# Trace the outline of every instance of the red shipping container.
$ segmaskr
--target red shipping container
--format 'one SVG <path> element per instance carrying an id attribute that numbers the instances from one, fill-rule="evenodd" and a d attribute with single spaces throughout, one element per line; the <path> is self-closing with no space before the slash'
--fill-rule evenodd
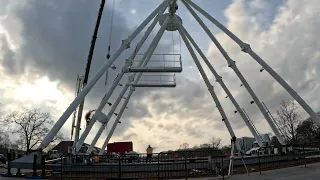
<path id="1" fill-rule="evenodd" d="M 125 154 L 127 152 L 133 151 L 133 143 L 131 142 L 116 142 L 112 143 L 109 143 L 107 146 L 107 154 L 109 155 L 113 153 L 113 152 L 115 153 L 119 153 L 120 155 L 121 156 Z"/>

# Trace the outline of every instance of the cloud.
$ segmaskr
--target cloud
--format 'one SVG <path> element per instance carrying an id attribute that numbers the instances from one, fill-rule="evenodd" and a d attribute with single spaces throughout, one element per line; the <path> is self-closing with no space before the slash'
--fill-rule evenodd
<path id="1" fill-rule="evenodd" d="M 66 88 L 70 91 L 74 91 L 75 81 L 77 74 L 83 74 L 85 64 L 93 30 L 97 14 L 97 10 L 100 4 L 97 2 L 93 4 L 85 1 L 81 1 L 76 3 L 62 1 L 55 4 L 44 1 L 30 1 L 26 4 L 18 5 L 8 11 L 3 21 L 13 20 L 18 22 L 22 43 L 16 43 L 20 50 L 14 52 L 10 50 L 6 39 L 2 37 L 4 56 L 1 65 L 9 76 L 21 76 L 25 74 L 25 69 L 28 68 L 41 76 L 47 76 L 52 81 L 58 81 L 61 87 Z M 90 74 L 91 78 L 106 60 L 109 37 L 110 25 L 109 16 L 110 12 L 110 6 L 106 6 L 101 23 Z M 120 46 L 121 40 L 125 38 L 134 30 L 128 27 L 126 18 L 116 11 L 115 12 L 111 45 L 111 55 Z M 105 92 L 103 85 L 105 79 L 101 78 L 97 85 L 88 96 L 87 108 L 92 108 L 96 106 Z M 130 49 L 125 51 L 124 53 L 115 64 L 118 69 L 109 72 L 109 82 L 114 78 L 121 68 L 126 58 L 128 58 L 135 46 L 137 40 L 135 40 Z M 147 113 L 147 108 L 132 101 L 132 107 L 135 107 L 131 114 L 131 118 L 138 118 Z M 172 48 L 166 44 L 160 43 L 156 52 L 165 52 Z M 117 88 L 115 95 L 110 99 L 111 103 L 118 96 L 120 88 Z M 13 29 L 12 24 L 4 23 L 4 29 Z M 142 46 L 142 53 L 149 46 Z M 152 38 L 149 38 L 146 44 L 150 43 Z M 140 34 L 137 39 L 142 37 Z M 13 6 L 13 3 L 7 6 Z M 149 36 L 153 37 L 155 33 Z"/>
<path id="2" fill-rule="evenodd" d="M 5 67 L 4 69 L 6 73 L 13 75 L 19 72 L 23 72 L 24 70 L 24 66 L 23 62 L 16 61 L 15 53 L 10 47 L 10 46 L 9 42 L 7 38 L 4 34 L 0 34 L 0 40 L 1 48 L 1 52 L 3 52 L 1 59 L 1 64 Z"/>
<path id="3" fill-rule="evenodd" d="M 263 4 L 252 6 L 246 10 L 244 1 L 236 1 L 224 12 L 228 20 L 228 28 L 244 41 L 249 42 L 252 48 L 307 101 L 316 110 L 320 108 L 319 103 L 315 103 L 319 99 L 316 94 L 319 75 L 319 71 L 315 69 L 319 64 L 317 59 L 319 56 L 319 44 L 316 39 L 317 34 L 315 33 L 320 27 L 317 7 L 320 5 L 315 1 L 308 1 L 306 2 L 289 0 L 284 4 L 279 9 L 274 19 L 269 23 L 266 22 L 268 17 L 259 16 L 259 21 L 251 20 L 256 18 L 255 11 L 262 8 L 267 10 Z M 242 52 L 240 55 L 240 48 L 234 43 L 224 34 L 217 34 L 216 36 L 227 50 L 229 54 L 237 63 L 239 68 L 246 78 L 253 89 L 259 97 L 261 101 L 264 101 L 273 114 L 279 106 L 279 103 L 282 99 L 287 100 L 292 98 L 265 71 L 259 74 L 259 65 L 250 57 Z M 250 98 L 243 87 L 240 92 L 236 97 L 242 107 L 246 109 L 253 120 L 258 123 L 264 120 L 255 106 L 249 104 Z M 225 69 L 218 71 L 223 77 L 227 85 L 233 91 L 234 88 L 240 89 L 239 85 L 240 81 L 231 76 L 236 75 L 229 69 Z M 224 60 L 216 49 L 212 45 L 208 53 L 211 60 L 219 61 L 218 66 L 226 66 L 226 63 L 222 63 Z M 266 30 L 264 23 L 271 24 Z M 314 26 L 307 26 L 310 22 Z"/>

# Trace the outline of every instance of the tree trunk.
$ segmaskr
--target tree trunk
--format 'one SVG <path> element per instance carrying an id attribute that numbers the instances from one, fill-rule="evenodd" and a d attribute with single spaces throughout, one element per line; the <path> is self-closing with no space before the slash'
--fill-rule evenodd
<path id="1" fill-rule="evenodd" d="M 26 146 L 27 144 L 26 149 L 26 153 L 27 155 L 30 154 L 30 142 L 27 140 Z"/>
<path id="2" fill-rule="evenodd" d="M 291 124 L 291 130 L 292 140 L 292 144 L 295 145 L 296 141 L 294 128 L 293 125 L 292 121 Z"/>

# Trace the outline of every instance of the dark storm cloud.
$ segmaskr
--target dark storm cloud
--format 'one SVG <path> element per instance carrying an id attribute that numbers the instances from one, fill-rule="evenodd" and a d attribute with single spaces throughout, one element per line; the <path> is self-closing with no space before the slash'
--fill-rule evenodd
<path id="1" fill-rule="evenodd" d="M 51 79 L 61 80 L 63 84 L 71 89 L 74 89 L 75 79 L 77 74 L 84 74 L 84 69 L 89 49 L 92 34 L 96 19 L 99 4 L 98 0 L 93 3 L 86 1 L 60 1 L 53 5 L 53 4 L 47 1 L 30 1 L 24 8 L 16 11 L 14 15 L 21 21 L 22 25 L 23 46 L 21 48 L 24 59 L 27 65 L 32 66 L 37 69 L 40 73 L 49 75 Z M 97 40 L 95 52 L 93 58 L 92 67 L 90 75 L 91 78 L 106 60 L 107 49 L 109 44 L 110 18 L 110 6 L 106 6 L 102 19 Z M 128 37 L 134 30 L 127 27 L 126 19 L 120 13 L 116 11 L 114 16 L 114 20 L 111 47 L 111 55 L 120 45 L 122 40 Z M 118 58 L 115 64 L 118 67 L 116 71 L 109 72 L 109 81 L 115 78 L 116 72 L 120 70 L 125 60 L 130 54 L 135 46 L 133 42 L 130 50 L 126 50 L 124 54 Z M 171 48 L 166 44 L 163 47 L 160 43 L 156 51 L 166 51 Z M 95 94 L 104 88 L 96 88 Z M 151 39 L 147 40 L 147 45 L 155 34 L 151 34 Z M 141 19 L 136 23 L 142 23 Z M 143 47 L 142 52 L 147 48 Z M 141 35 L 136 38 L 141 39 Z"/>
<path id="2" fill-rule="evenodd" d="M 24 73 L 22 64 L 31 67 L 41 74 L 46 75 L 52 80 L 59 80 L 63 86 L 73 90 L 77 73 L 83 75 L 93 30 L 96 20 L 97 13 L 100 3 L 97 1 L 93 2 L 85 1 L 59 1 L 54 4 L 47 1 L 29 1 L 25 7 L 17 9 L 13 14 L 22 24 L 22 30 L 21 34 L 23 38 L 20 57 L 24 59 L 15 59 L 15 54 L 7 48 L 3 49 L 6 57 L 0 62 L 7 72 L 20 75 Z M 110 20 L 111 11 L 110 6 L 106 6 L 102 19 L 97 40 L 95 51 L 91 68 L 90 76 L 91 78 L 106 60 L 107 49 L 109 44 Z M 111 55 L 121 45 L 121 41 L 126 38 L 135 30 L 128 28 L 126 20 L 123 15 L 115 10 L 111 47 Z M 129 105 L 130 107 L 126 113 L 130 119 L 135 118 L 150 117 L 147 106 L 131 99 Z M 118 59 L 115 63 L 117 69 L 109 71 L 108 83 L 110 84 L 123 65 L 126 58 L 128 58 L 135 46 L 137 41 L 142 37 L 143 33 L 141 33 L 132 44 L 130 49 L 125 51 Z M 94 108 L 89 104 L 97 105 L 105 92 L 104 87 L 104 78 L 102 78 L 90 93 L 87 99 L 88 100 L 87 107 Z M 164 44 L 160 43 L 155 51 L 164 53 L 169 52 L 172 48 L 170 44 Z M 110 101 L 114 102 L 122 87 L 118 87 L 115 92 Z M 145 44 L 149 44 L 156 33 L 152 33 Z M 144 52 L 149 45 L 144 45 L 140 52 Z M 136 24 L 141 24 L 143 19 L 139 19 Z M 127 82 L 126 75 L 121 82 Z M 146 92 L 151 89 L 138 90 Z"/>
<path id="3" fill-rule="evenodd" d="M 0 51 L 4 52 L 4 54 L 0 58 L 0 62 L 5 68 L 5 72 L 11 75 L 15 75 L 17 73 L 23 72 L 24 70 L 24 66 L 20 63 L 24 63 L 22 62 L 16 61 L 15 53 L 10 49 L 8 40 L 4 34 L 0 34 Z"/>
<path id="4" fill-rule="evenodd" d="M 27 5 L 12 12 L 22 23 L 22 31 L 23 43 L 20 56 L 25 58 L 9 61 L 13 64 L 24 62 L 25 65 L 33 67 L 40 74 L 49 76 L 53 80 L 60 80 L 60 86 L 66 87 L 73 91 L 77 73 L 83 75 L 92 34 L 99 6 L 99 2 L 76 1 L 60 1 L 55 4 L 44 1 L 29 1 Z M 195 68 L 185 66 L 182 74 L 177 76 L 177 89 L 138 88 L 133 95 L 123 115 L 122 119 L 123 123 L 116 128 L 115 135 L 123 134 L 132 124 L 132 120 L 136 119 L 140 120 L 151 117 L 150 108 L 154 109 L 157 114 L 167 117 L 174 115 L 178 115 L 178 120 L 182 122 L 193 117 L 201 118 L 203 120 L 213 120 L 213 112 L 215 106 L 211 99 L 207 99 L 209 93 L 203 83 L 189 81 L 184 77 L 197 72 Z M 126 38 L 134 30 L 127 25 L 131 23 L 136 27 L 159 3 L 143 4 L 147 7 L 146 11 L 140 12 L 136 22 L 127 22 L 122 11 L 136 5 L 122 2 L 122 6 L 116 5 L 117 9 L 115 13 L 111 46 L 112 53 L 120 46 L 121 40 Z M 91 69 L 90 76 L 91 78 L 106 60 L 105 56 L 108 48 L 111 7 L 109 2 L 105 8 L 101 23 Z M 104 78 L 102 78 L 87 98 L 86 108 L 95 108 L 99 103 L 104 92 Z M 130 54 L 135 46 L 136 40 L 134 40 L 130 50 L 126 50 L 123 55 L 119 57 L 115 64 L 117 68 L 116 70 L 110 70 L 108 81 L 110 84 L 123 65 L 124 61 Z M 171 34 L 166 33 L 155 52 L 164 53 L 170 52 L 172 48 L 171 39 Z M 189 54 L 183 56 L 184 65 L 193 65 Z M 114 102 L 122 87 L 118 87 L 109 102 Z M 152 122 L 142 121 L 149 129 L 155 126 L 149 126 Z M 144 99 L 150 99 L 149 94 L 153 94 L 152 101 L 140 101 Z M 144 45 L 141 52 L 143 52 L 149 45 Z M 10 65 L 1 63 L 2 65 L 9 69 Z M 14 71 L 17 74 L 23 74 L 23 71 Z M 126 76 L 122 81 L 122 85 L 127 80 Z M 146 44 L 150 43 L 152 38 L 149 38 Z M 136 39 L 141 39 L 140 34 Z M 151 37 L 155 36 L 154 32 Z M 170 99 L 168 103 L 166 99 Z M 118 112 L 119 108 L 115 111 Z"/>
<path id="5" fill-rule="evenodd" d="M 74 88 L 76 74 L 83 74 L 89 47 L 99 5 L 98 1 L 94 3 L 86 1 L 59 1 L 54 6 L 47 1 L 32 1 L 22 10 L 17 12 L 18 17 L 22 23 L 22 34 L 24 38 L 24 43 L 22 49 L 24 55 L 30 59 L 29 65 L 32 65 L 40 71 L 44 71 L 52 79 L 64 80 L 62 82 L 70 88 Z M 109 18 L 110 10 L 107 6 L 102 20 L 97 41 L 95 53 L 93 59 L 93 63 L 91 72 L 91 76 L 106 60 L 105 56 L 107 52 L 109 27 L 110 23 Z M 113 50 L 120 45 L 121 41 L 131 30 L 126 27 L 126 21 L 121 16 L 115 15 L 113 20 L 116 22 L 113 27 L 114 37 L 112 44 Z"/>

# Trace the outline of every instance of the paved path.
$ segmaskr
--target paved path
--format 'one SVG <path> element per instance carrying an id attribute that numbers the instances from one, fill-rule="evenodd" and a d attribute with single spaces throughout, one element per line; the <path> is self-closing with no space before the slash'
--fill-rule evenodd
<path id="1" fill-rule="evenodd" d="M 26 180 L 26 178 L 19 178 L 5 177 L 0 176 L 0 180 L 10 180 L 8 179 L 13 180 L 22 180 L 22 179 Z M 4 168 L 0 168 L 0 174 L 5 174 L 7 171 L 8 170 Z M 17 171 L 16 167 L 15 169 L 14 167 L 11 171 L 12 174 L 15 174 Z M 21 170 L 21 173 L 30 172 L 33 170 Z"/>
<path id="2" fill-rule="evenodd" d="M 249 175 L 249 178 L 247 174 L 236 175 L 229 179 L 236 180 L 318 180 L 320 176 L 320 163 L 315 163 L 317 164 L 308 164 L 306 169 L 304 166 L 299 166 L 293 167 L 274 170 L 270 171 L 263 171 L 261 176 L 259 173 L 253 173 Z"/>
<path id="3" fill-rule="evenodd" d="M 299 166 L 293 167 L 274 170 L 262 172 L 262 176 L 258 173 L 251 173 L 249 177 L 247 174 L 235 175 L 233 177 L 229 178 L 224 178 L 227 180 L 319 180 L 320 178 L 320 163 L 315 163 L 317 164 L 308 164 L 306 169 L 304 166 Z M 188 178 L 188 180 L 211 180 L 222 179 L 221 177 L 219 178 Z"/>

